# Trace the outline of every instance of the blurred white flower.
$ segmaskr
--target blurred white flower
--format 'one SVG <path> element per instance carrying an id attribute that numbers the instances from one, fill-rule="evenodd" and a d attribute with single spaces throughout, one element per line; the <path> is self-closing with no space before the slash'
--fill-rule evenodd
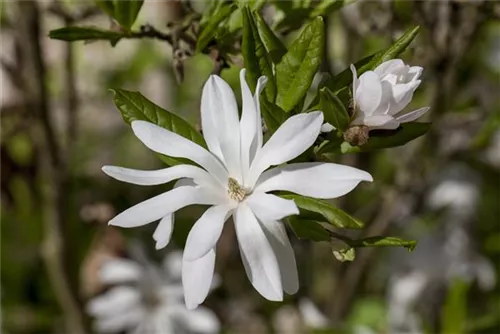
<path id="1" fill-rule="evenodd" d="M 174 189 L 136 205 L 113 218 L 108 224 L 124 227 L 136 227 L 162 219 L 153 235 L 159 249 L 169 242 L 173 226 L 173 213 L 186 206 L 194 204 L 212 205 L 197 221 L 188 236 L 183 259 L 182 276 L 186 306 L 191 309 L 203 302 L 209 290 L 213 274 L 215 259 L 215 247 L 227 219 L 233 214 L 238 242 L 243 263 L 248 277 L 255 288 L 261 295 L 270 300 L 279 301 L 283 300 L 283 289 L 291 295 L 298 290 L 298 277 L 294 254 L 281 218 L 300 213 L 294 202 L 268 193 L 274 191 L 287 191 L 318 198 L 336 198 L 349 192 L 361 181 L 372 181 L 371 175 L 355 168 L 331 163 L 300 163 L 285 165 L 266 171 L 269 167 L 283 164 L 297 157 L 313 144 L 320 131 L 324 115 L 319 111 L 295 115 L 286 120 L 263 146 L 262 124 L 258 97 L 266 81 L 265 76 L 259 79 L 254 97 L 245 80 L 245 70 L 241 70 L 240 75 L 243 104 L 242 116 L 239 121 L 236 99 L 229 85 L 219 77 L 212 75 L 203 88 L 201 111 L 203 133 L 209 151 L 181 136 L 148 122 L 136 121 L 132 123 L 133 132 L 149 149 L 168 156 L 186 158 L 201 166 L 181 165 L 154 171 L 143 171 L 111 166 L 103 166 L 103 171 L 110 176 L 122 181 L 142 185 L 154 185 L 167 183 L 173 180 L 183 178 Z"/>
<path id="2" fill-rule="evenodd" d="M 414 121 L 428 111 L 429 107 L 422 108 L 403 114 L 399 113 L 410 103 L 414 92 L 421 83 L 419 79 L 423 69 L 422 67 L 405 65 L 401 59 L 392 59 L 381 64 L 373 71 L 368 71 L 364 73 L 358 78 L 355 66 L 351 64 L 351 70 L 353 74 L 353 92 L 354 116 L 350 126 L 366 126 L 370 129 L 396 129 L 402 123 Z"/>
<path id="3" fill-rule="evenodd" d="M 329 327 L 329 320 L 324 313 L 321 312 L 318 308 L 313 302 L 313 301 L 307 298 L 301 298 L 298 303 L 298 307 L 302 316 L 304 323 L 308 328 L 315 329 L 321 329 Z"/>
<path id="4" fill-rule="evenodd" d="M 95 330 L 100 333 L 107 333 L 122 332 L 142 334 L 193 333 L 218 333 L 220 329 L 220 322 L 210 309 L 203 307 L 193 310 L 186 309 L 183 300 L 182 286 L 180 280 L 180 273 L 168 271 L 169 268 L 175 268 L 175 264 L 182 256 L 182 252 L 172 252 L 165 259 L 165 269 L 149 264 L 144 266 L 129 259 L 117 258 L 105 262 L 101 269 L 100 275 L 103 283 L 113 286 L 103 294 L 91 299 L 87 305 L 87 312 L 95 318 L 94 325 Z"/>

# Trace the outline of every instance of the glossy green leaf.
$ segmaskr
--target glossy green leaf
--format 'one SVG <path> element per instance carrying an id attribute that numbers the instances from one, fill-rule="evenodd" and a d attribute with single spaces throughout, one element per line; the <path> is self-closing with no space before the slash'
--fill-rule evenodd
<path id="1" fill-rule="evenodd" d="M 100 0 L 96 0 L 95 2 L 98 7 L 111 17 L 115 16 L 114 15 L 114 11 L 115 9 L 113 1 Z"/>
<path id="2" fill-rule="evenodd" d="M 417 244 L 417 241 L 413 240 L 405 240 L 400 238 L 387 236 L 374 236 L 367 238 L 356 240 L 346 238 L 341 240 L 343 240 L 351 247 L 404 247 L 409 251 L 413 251 Z"/>
<path id="3" fill-rule="evenodd" d="M 410 44 L 413 40 L 418 34 L 419 30 L 419 25 L 409 29 L 392 45 L 384 52 L 378 57 L 373 60 L 373 64 L 371 64 L 371 68 L 374 68 L 384 62 L 395 58 L 405 51 Z"/>
<path id="4" fill-rule="evenodd" d="M 205 25 L 201 27 L 201 30 L 196 43 L 196 51 L 199 52 L 203 51 L 215 38 L 219 27 L 222 22 L 227 19 L 234 9 L 235 9 L 233 5 L 227 2 L 220 1 L 219 4 L 216 8 L 211 16 L 207 20 Z"/>
<path id="5" fill-rule="evenodd" d="M 269 134 L 273 134 L 287 118 L 288 114 L 279 107 L 272 103 L 267 101 L 265 97 L 260 97 L 260 106 L 261 112 L 268 130 Z"/>
<path id="6" fill-rule="evenodd" d="M 233 12 L 228 20 L 227 25 L 228 31 L 231 33 L 236 31 L 242 28 L 243 20 L 242 8 L 246 5 L 250 8 L 249 9 L 253 11 L 257 11 L 261 9 L 265 3 L 265 0 L 240 0 L 237 1 L 238 7 L 237 9 L 233 11 Z"/>
<path id="7" fill-rule="evenodd" d="M 325 121 L 329 123 L 335 127 L 339 132 L 343 132 L 347 128 L 349 124 L 349 115 L 347 110 L 344 105 L 337 96 L 330 91 L 326 86 L 320 90 L 320 110 L 322 110 L 324 115 Z"/>
<path id="8" fill-rule="evenodd" d="M 143 0 L 116 0 L 112 3 L 114 3 L 114 13 L 112 17 L 119 23 L 121 27 L 125 28 L 126 30 L 130 30 L 136 19 L 143 4 Z"/>
<path id="9" fill-rule="evenodd" d="M 346 5 L 351 3 L 355 1 L 335 0 L 321 0 L 323 1 L 318 1 L 318 3 L 312 10 L 309 16 L 309 17 L 313 18 L 317 16 L 322 16 L 324 17 L 340 9 Z"/>
<path id="10" fill-rule="evenodd" d="M 322 17 L 317 17 L 308 25 L 304 29 L 298 38 L 293 42 L 288 51 L 282 58 L 279 64 L 276 65 L 276 71 L 277 95 L 276 104 L 287 112 L 291 111 L 305 96 L 320 65 L 322 59 L 324 43 L 324 25 Z"/>
<path id="11" fill-rule="evenodd" d="M 402 123 L 398 129 L 394 130 L 380 130 L 370 131 L 370 137 L 367 143 L 361 147 L 361 151 L 368 151 L 385 148 L 401 146 L 425 134 L 429 130 L 431 123 L 408 122 L 410 123 Z"/>
<path id="12" fill-rule="evenodd" d="M 294 194 L 281 195 L 282 198 L 294 200 L 301 212 L 301 217 L 321 221 L 325 221 L 338 228 L 351 228 L 358 229 L 364 226 L 363 222 L 351 216 L 345 212 L 323 200 Z"/>
<path id="13" fill-rule="evenodd" d="M 282 58 L 285 53 L 286 55 L 287 50 L 285 46 L 279 38 L 278 38 L 267 24 L 259 12 L 255 11 L 254 14 L 255 21 L 258 31 L 260 37 L 266 49 L 270 56 L 273 63 L 278 64 Z"/>
<path id="14" fill-rule="evenodd" d="M 119 89 L 113 89 L 114 97 L 114 102 L 121 114 L 125 122 L 129 124 L 133 121 L 138 120 L 143 120 L 148 121 L 164 128 L 180 135 L 194 142 L 203 147 L 206 147 L 204 139 L 200 133 L 189 123 L 180 117 L 158 106 L 149 100 L 140 93 Z M 166 161 L 169 165 L 173 165 L 181 163 L 189 163 L 188 160 L 168 157 L 163 157 L 162 160 Z"/>
<path id="15" fill-rule="evenodd" d="M 88 41 L 103 40 L 107 40 L 114 46 L 121 38 L 125 36 L 123 33 L 109 30 L 105 30 L 94 27 L 84 27 L 70 26 L 49 31 L 49 38 L 54 39 L 72 42 L 73 41 Z"/>
<path id="16" fill-rule="evenodd" d="M 247 75 L 252 91 L 254 91 L 259 77 L 263 75 L 269 79 L 264 90 L 264 94 L 268 101 L 275 101 L 276 89 L 271 61 L 268 52 L 267 52 L 258 32 L 255 21 L 248 7 L 243 7 L 243 25 L 242 48 L 242 52 L 244 60 L 244 65 L 247 71 Z"/>
<path id="17" fill-rule="evenodd" d="M 315 241 L 330 241 L 330 236 L 327 230 L 322 226 L 320 222 L 313 220 L 303 219 L 295 217 L 288 217 L 286 220 L 291 227 L 294 232 L 299 239 L 309 239 Z"/>

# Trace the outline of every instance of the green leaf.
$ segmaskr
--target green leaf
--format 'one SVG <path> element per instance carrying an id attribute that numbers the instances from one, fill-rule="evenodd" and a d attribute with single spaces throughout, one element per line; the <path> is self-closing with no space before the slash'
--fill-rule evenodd
<path id="1" fill-rule="evenodd" d="M 111 89 L 114 94 L 114 102 L 121 114 L 125 122 L 129 124 L 133 121 L 140 120 L 148 121 L 180 135 L 197 144 L 206 148 L 206 145 L 202 135 L 185 120 L 178 116 L 158 106 L 149 100 L 140 93 L 121 89 Z M 173 165 L 183 163 L 192 163 L 187 160 L 162 156 L 162 160 L 166 161 L 168 164 Z"/>
<path id="2" fill-rule="evenodd" d="M 468 332 L 466 330 L 467 310 L 468 298 L 467 294 L 471 284 L 459 279 L 457 279 L 449 286 L 441 317 L 442 323 L 441 333 L 450 333 L 459 334 Z"/>
<path id="3" fill-rule="evenodd" d="M 341 238 L 345 243 L 351 247 L 359 248 L 360 247 L 403 247 L 408 249 L 408 251 L 413 251 L 417 244 L 417 241 L 413 240 L 406 240 L 395 237 L 385 236 L 375 236 L 356 240 L 345 238 Z"/>
<path id="4" fill-rule="evenodd" d="M 81 27 L 72 26 L 68 27 L 65 27 L 49 31 L 49 38 L 54 39 L 61 40 L 70 42 L 83 40 L 84 41 L 103 40 L 107 40 L 114 46 L 121 38 L 125 36 L 123 33 L 109 30 L 105 30 L 94 27 Z"/>
<path id="5" fill-rule="evenodd" d="M 311 84 L 314 75 L 318 69 L 322 59 L 324 43 L 324 25 L 322 17 L 317 17 L 308 25 L 304 29 L 301 34 L 291 45 L 288 52 L 284 55 L 279 64 L 276 65 L 276 80 L 278 93 L 276 103 L 280 107 L 287 112 L 291 111 L 305 96 Z"/>
<path id="6" fill-rule="evenodd" d="M 340 90 L 351 85 L 352 83 L 352 79 L 353 75 L 350 66 L 338 74 L 332 77 L 325 81 L 324 86 L 328 87 L 331 91 L 336 93 Z M 375 58 L 377 54 L 372 54 L 354 63 L 355 69 L 356 67 L 358 76 L 363 73 L 358 69 L 365 67 L 368 64 Z"/>
<path id="7" fill-rule="evenodd" d="M 394 130 L 378 130 L 370 131 L 370 137 L 367 143 L 360 147 L 361 151 L 370 151 L 378 149 L 401 146 L 425 134 L 429 130 L 431 123 L 408 122 L 410 123 L 402 123 L 398 129 Z"/>
<path id="8" fill-rule="evenodd" d="M 363 222 L 349 215 L 340 209 L 333 206 L 324 200 L 292 194 L 280 195 L 286 199 L 292 199 L 301 211 L 301 217 L 309 218 L 314 220 L 323 221 L 325 220 L 332 225 L 338 228 L 351 228 L 358 229 L 364 226 Z"/>
<path id="9" fill-rule="evenodd" d="M 113 17 L 115 9 L 113 1 L 100 0 L 96 0 L 95 2 L 98 7 L 111 17 Z"/>
<path id="10" fill-rule="evenodd" d="M 270 58 L 260 37 L 253 16 L 248 7 L 243 7 L 243 20 L 242 53 L 244 60 L 244 64 L 252 91 L 254 91 L 259 77 L 263 75 L 267 77 L 268 81 L 264 91 L 267 100 L 273 102 L 275 99 L 276 93 L 276 89 L 272 67 Z"/>
<path id="11" fill-rule="evenodd" d="M 323 112 L 326 121 L 335 127 L 337 131 L 342 132 L 348 127 L 349 123 L 349 116 L 348 112 L 343 104 L 338 97 L 334 94 L 326 87 L 325 87 L 320 90 L 320 107 Z"/>
<path id="12" fill-rule="evenodd" d="M 270 56 L 273 63 L 278 64 L 282 58 L 284 54 L 286 54 L 287 50 L 282 41 L 278 38 L 267 24 L 258 11 L 253 12 L 255 20 L 259 35 L 266 49 Z"/>
<path id="13" fill-rule="evenodd" d="M 384 62 L 395 58 L 401 54 L 409 45 L 418 34 L 419 30 L 419 25 L 409 29 L 391 46 L 383 53 L 378 57 L 376 57 L 371 65 L 371 68 L 374 68 Z"/>
<path id="14" fill-rule="evenodd" d="M 121 26 L 127 30 L 129 30 L 134 23 L 143 4 L 143 0 L 114 0 L 114 13 L 112 16 Z"/>
<path id="15" fill-rule="evenodd" d="M 206 25 L 201 26 L 201 30 L 196 43 L 196 51 L 199 52 L 203 51 L 210 43 L 211 41 L 215 39 L 219 26 L 223 21 L 227 19 L 234 9 L 233 5 L 227 2 L 220 1 L 218 6 L 213 10 L 213 14 L 206 19 Z"/>
<path id="16" fill-rule="evenodd" d="M 262 8 L 266 1 L 264 0 L 237 0 L 238 8 L 233 12 L 228 20 L 227 25 L 228 31 L 231 33 L 236 31 L 242 28 L 243 21 L 243 17 L 242 12 L 244 6 L 246 5 L 252 10 L 258 11 Z"/>
<path id="17" fill-rule="evenodd" d="M 265 97 L 261 97 L 260 100 L 261 113 L 262 113 L 265 123 L 269 132 L 269 134 L 273 134 L 287 118 L 288 114 L 279 107 L 272 103 L 267 101 Z"/>
<path id="18" fill-rule="evenodd" d="M 333 0 L 322 0 L 324 1 L 319 1 L 318 5 L 314 7 L 309 16 L 309 17 L 313 18 L 317 16 L 322 16 L 324 17 L 340 9 L 346 5 L 351 3 L 355 1 Z"/>
<path id="19" fill-rule="evenodd" d="M 291 227 L 294 232 L 299 239 L 309 239 L 315 241 L 329 241 L 330 237 L 329 232 L 322 226 L 320 222 L 313 220 L 302 219 L 295 217 L 288 217 L 286 220 Z"/>

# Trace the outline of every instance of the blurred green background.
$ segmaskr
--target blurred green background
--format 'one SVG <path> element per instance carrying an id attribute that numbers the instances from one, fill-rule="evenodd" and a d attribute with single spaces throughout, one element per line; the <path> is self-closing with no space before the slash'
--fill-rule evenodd
<path id="1" fill-rule="evenodd" d="M 363 57 L 387 47 L 410 26 L 420 25 L 422 30 L 402 57 L 409 64 L 424 67 L 422 82 L 410 106 L 432 106 L 422 121 L 432 121 L 432 129 L 424 136 L 400 148 L 336 157 L 336 161 L 370 171 L 376 182 L 362 186 L 336 202 L 343 209 L 367 223 L 366 236 L 388 234 L 420 241 L 412 254 L 403 249 L 359 249 L 353 263 L 340 263 L 333 257 L 330 245 L 292 238 L 301 278 L 299 294 L 287 298 L 283 304 L 269 302 L 260 297 L 245 277 L 232 231 L 228 228 L 219 243 L 216 269 L 223 282 L 205 302 L 216 312 L 226 333 L 500 333 L 500 135 L 500 5 L 494 1 L 360 1 L 325 10 L 326 37 L 322 72 L 337 73 Z M 77 300 L 76 307 L 82 311 L 86 300 L 100 291 L 96 273 L 103 258 L 127 255 L 129 240 L 140 240 L 152 259 L 160 260 L 166 252 L 182 247 L 191 224 L 201 214 L 201 208 L 186 207 L 178 216 L 172 245 L 159 252 L 153 250 L 152 225 L 132 230 L 108 228 L 106 222 L 115 214 L 162 191 L 164 187 L 138 187 L 113 180 L 101 173 L 101 166 L 109 164 L 141 169 L 162 168 L 162 163 L 134 137 L 113 104 L 109 88 L 115 87 L 137 90 L 162 107 L 198 125 L 201 87 L 214 69 L 214 55 L 199 53 L 179 60 L 165 41 L 145 39 L 122 40 L 113 48 L 106 41 L 67 43 L 47 38 L 49 30 L 73 24 L 110 28 L 110 19 L 90 1 L 1 2 L 1 238 L 1 333 L 63 333 L 65 320 L 57 282 L 67 286 Z M 286 44 L 290 42 L 320 2 L 294 1 L 267 1 L 260 10 Z M 168 31 L 167 22 L 181 22 L 190 12 L 203 13 L 208 1 L 145 1 L 134 27 L 148 23 L 158 29 Z M 243 63 L 237 48 L 227 54 L 228 68 L 222 68 L 221 76 L 232 85 L 239 99 L 239 71 Z M 314 326 L 298 305 L 304 300 L 311 300 L 328 319 L 328 324 Z M 239 35 L 227 37 L 237 42 Z"/>

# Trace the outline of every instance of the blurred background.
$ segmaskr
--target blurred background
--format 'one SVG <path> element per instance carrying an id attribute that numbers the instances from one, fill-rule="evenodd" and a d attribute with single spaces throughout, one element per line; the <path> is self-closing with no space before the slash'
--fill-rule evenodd
<path id="1" fill-rule="evenodd" d="M 206 317 L 168 312 L 179 333 L 218 332 L 235 333 L 500 333 L 500 38 L 500 3 L 493 1 L 357 1 L 325 15 L 327 33 L 325 55 L 321 71 L 337 73 L 363 57 L 387 47 L 409 27 L 421 25 L 420 33 L 402 57 L 409 64 L 424 67 L 422 82 L 412 102 L 412 107 L 432 106 L 422 121 L 432 121 L 432 129 L 424 136 L 400 148 L 336 157 L 336 161 L 370 171 L 376 182 L 362 186 L 335 203 L 367 224 L 364 236 L 387 234 L 419 240 L 415 250 L 371 248 L 358 250 L 354 263 L 339 263 L 332 254 L 330 244 L 292 238 L 299 269 L 301 287 L 297 295 L 287 297 L 284 303 L 267 302 L 252 288 L 244 273 L 232 229 L 227 227 L 217 247 L 217 281 L 205 304 Z M 110 28 L 110 19 L 90 1 L 5 1 L 1 3 L 0 59 L 1 67 L 1 333 L 80 333 L 92 331 L 129 332 L 126 319 L 100 328 L 97 319 L 112 308 L 131 301 L 110 296 L 101 309 L 91 302 L 108 295 L 123 281 L 102 277 L 103 267 L 111 259 L 128 259 L 117 270 L 128 268 L 138 296 L 133 307 L 150 315 L 159 305 L 175 303 L 176 298 L 152 296 L 162 288 L 144 293 L 144 279 L 150 271 L 136 268 L 156 268 L 154 272 L 168 275 L 154 284 L 178 286 L 178 269 L 170 256 L 183 247 L 188 230 L 203 209 L 189 206 L 177 215 L 173 241 L 165 250 L 155 251 L 152 236 L 154 225 L 128 230 L 108 227 L 106 222 L 118 212 L 165 190 L 163 186 L 141 187 L 118 182 L 101 173 L 101 166 L 109 164 L 141 169 L 162 168 L 162 163 L 134 137 L 114 106 L 109 88 L 116 87 L 137 90 L 160 106 L 198 125 L 201 87 L 212 71 L 220 72 L 239 94 L 238 74 L 243 62 L 237 51 L 222 69 L 217 54 L 177 55 L 166 41 L 147 39 L 122 40 L 113 48 L 108 42 L 70 43 L 48 39 L 49 30 L 75 24 Z M 286 44 L 297 34 L 318 1 L 268 1 L 261 11 Z M 202 13 L 208 1 L 145 1 L 134 27 L 148 24 L 168 32 L 167 22 L 179 22 L 190 13 Z M 137 329 L 136 333 L 170 333 L 170 328 L 160 322 L 151 329 Z"/>

